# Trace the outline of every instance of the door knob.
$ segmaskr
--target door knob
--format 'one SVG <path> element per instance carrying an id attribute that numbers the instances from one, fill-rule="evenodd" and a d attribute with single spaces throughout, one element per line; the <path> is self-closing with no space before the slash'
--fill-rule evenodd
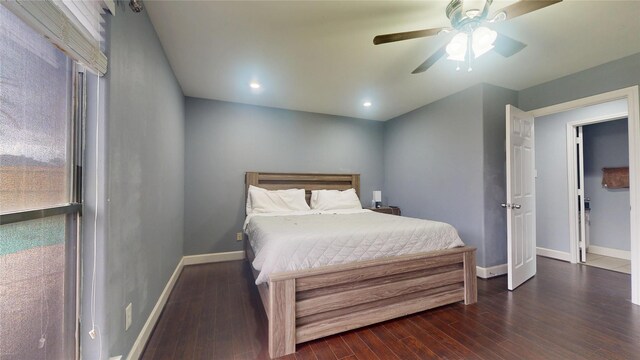
<path id="1" fill-rule="evenodd" d="M 520 204 L 516 204 L 502 203 L 501 206 L 502 208 L 513 209 L 520 209 L 521 207 L 521 205 Z"/>

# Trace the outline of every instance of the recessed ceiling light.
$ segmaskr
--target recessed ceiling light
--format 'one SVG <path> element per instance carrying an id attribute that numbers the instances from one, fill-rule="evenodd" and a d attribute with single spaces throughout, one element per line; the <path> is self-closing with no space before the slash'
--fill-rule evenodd
<path id="1" fill-rule="evenodd" d="M 252 89 L 257 89 L 261 88 L 261 84 L 260 84 L 256 82 L 252 82 L 251 81 L 250 86 Z"/>
<path id="2" fill-rule="evenodd" d="M 364 107 L 369 107 L 373 104 L 369 101 L 365 101 L 363 104 Z"/>

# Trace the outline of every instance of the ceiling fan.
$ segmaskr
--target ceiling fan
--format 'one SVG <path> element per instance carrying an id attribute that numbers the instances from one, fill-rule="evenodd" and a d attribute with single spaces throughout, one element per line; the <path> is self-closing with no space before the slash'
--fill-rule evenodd
<path id="1" fill-rule="evenodd" d="M 471 71 L 471 53 L 476 58 L 493 49 L 503 57 L 510 57 L 524 48 L 526 44 L 490 29 L 486 25 L 491 23 L 508 20 L 543 8 L 562 1 L 563 0 L 521 0 L 505 7 L 496 12 L 493 16 L 489 17 L 489 9 L 493 0 L 472 1 L 466 0 L 451 0 L 446 9 L 446 14 L 451 23 L 451 28 L 444 27 L 381 35 L 375 36 L 373 40 L 374 45 L 432 36 L 442 33 L 456 32 L 451 41 L 439 49 L 412 72 L 414 74 L 424 72 L 446 54 L 448 59 L 458 61 L 458 65 L 466 60 L 468 67 L 468 71 Z"/>

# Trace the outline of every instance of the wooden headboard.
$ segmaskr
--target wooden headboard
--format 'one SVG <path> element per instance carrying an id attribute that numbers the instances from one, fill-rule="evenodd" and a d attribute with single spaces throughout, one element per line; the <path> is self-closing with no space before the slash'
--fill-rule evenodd
<path id="1" fill-rule="evenodd" d="M 307 203 L 310 199 L 311 191 L 324 189 L 331 190 L 346 190 L 351 188 L 355 189 L 359 197 L 360 193 L 360 174 L 315 174 L 293 173 L 277 173 L 255 172 L 247 172 L 245 180 L 246 185 L 245 190 L 251 185 L 271 190 L 278 190 L 296 188 L 306 190 Z"/>

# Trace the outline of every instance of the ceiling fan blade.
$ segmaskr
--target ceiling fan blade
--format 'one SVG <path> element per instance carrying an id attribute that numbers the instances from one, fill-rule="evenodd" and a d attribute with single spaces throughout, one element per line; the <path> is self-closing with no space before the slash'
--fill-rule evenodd
<path id="1" fill-rule="evenodd" d="M 505 7 L 495 13 L 498 14 L 502 12 L 506 13 L 506 20 L 507 20 L 529 13 L 543 8 L 560 2 L 563 0 L 522 0 L 520 1 Z"/>
<path id="2" fill-rule="evenodd" d="M 505 57 L 509 57 L 524 49 L 527 45 L 519 41 L 502 34 L 498 33 L 496 40 L 494 44 L 494 51 Z"/>
<path id="3" fill-rule="evenodd" d="M 416 74 L 424 72 L 432 66 L 440 59 L 446 54 L 446 45 L 439 49 L 427 59 L 413 71 L 412 70 L 412 74 Z"/>
<path id="4" fill-rule="evenodd" d="M 388 34 L 375 36 L 373 40 L 374 45 L 411 39 L 432 36 L 437 34 L 445 28 L 434 28 L 432 29 L 428 29 L 420 30 L 398 33 Z"/>

